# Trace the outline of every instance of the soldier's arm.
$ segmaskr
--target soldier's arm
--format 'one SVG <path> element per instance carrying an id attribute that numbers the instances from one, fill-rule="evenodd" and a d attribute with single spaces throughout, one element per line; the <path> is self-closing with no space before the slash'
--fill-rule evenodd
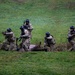
<path id="1" fill-rule="evenodd" d="M 33 30 L 33 28 L 31 24 L 30 25 L 28 29 L 30 30 Z"/>
<path id="2" fill-rule="evenodd" d="M 6 36 L 7 35 L 13 34 L 13 32 L 6 32 Z"/>
<path id="3" fill-rule="evenodd" d="M 25 37 L 23 38 L 29 38 L 29 34 L 28 30 L 24 30 L 24 33 L 26 34 L 22 35 L 21 34 L 21 38 Z"/>
<path id="4" fill-rule="evenodd" d="M 56 44 L 54 37 L 52 39 L 53 44 Z"/>
<path id="5" fill-rule="evenodd" d="M 5 31 L 1 33 L 4 35 L 6 35 L 6 31 Z"/>
<path id="6" fill-rule="evenodd" d="M 75 36 L 75 34 L 72 34 L 68 33 L 68 37 L 70 38 L 74 36 Z"/>

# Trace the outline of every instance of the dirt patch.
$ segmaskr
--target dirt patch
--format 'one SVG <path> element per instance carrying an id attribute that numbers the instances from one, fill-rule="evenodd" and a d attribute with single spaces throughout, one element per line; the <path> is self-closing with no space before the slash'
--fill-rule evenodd
<path id="1" fill-rule="evenodd" d="M 72 46 L 68 43 L 64 43 L 66 44 L 60 44 L 56 46 L 55 51 L 62 51 L 69 50 Z"/>
<path id="2" fill-rule="evenodd" d="M 74 9 L 75 7 L 75 2 L 69 2 L 71 1 L 67 2 L 65 6 L 66 6 L 66 8 L 70 9 Z"/>

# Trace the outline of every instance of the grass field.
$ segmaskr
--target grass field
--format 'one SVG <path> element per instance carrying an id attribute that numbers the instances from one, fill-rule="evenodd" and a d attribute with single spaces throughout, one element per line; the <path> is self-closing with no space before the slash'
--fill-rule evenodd
<path id="1" fill-rule="evenodd" d="M 75 0 L 0 0 L 0 42 L 3 42 L 4 38 L 1 32 L 6 30 L 8 27 L 12 28 L 13 32 L 14 32 L 16 37 L 19 37 L 20 35 L 20 29 L 19 29 L 22 24 L 23 26 L 23 21 L 28 18 L 32 24 L 34 28 L 33 32 L 32 33 L 33 36 L 31 42 L 32 43 L 36 44 L 40 42 L 41 41 L 43 45 L 44 41 L 44 37 L 46 32 L 50 32 L 55 38 L 56 42 L 56 44 L 62 44 L 67 43 L 67 36 L 68 30 L 70 26 L 75 24 Z M 75 75 L 75 52 L 28 52 L 24 53 L 16 52 L 8 51 L 10 52 L 4 51 L 0 51 L 0 75 Z"/>
<path id="2" fill-rule="evenodd" d="M 55 53 L 51 52 L 36 52 L 24 53 L 14 52 L 0 51 L 0 75 L 75 75 L 75 52 L 53 52 Z"/>

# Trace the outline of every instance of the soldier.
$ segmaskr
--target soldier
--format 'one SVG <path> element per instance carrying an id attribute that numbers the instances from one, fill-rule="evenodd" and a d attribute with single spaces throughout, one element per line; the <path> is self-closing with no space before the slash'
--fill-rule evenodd
<path id="1" fill-rule="evenodd" d="M 32 34 L 31 33 L 33 29 L 32 25 L 30 23 L 29 19 L 26 19 L 24 22 L 23 26 L 27 26 L 29 28 L 27 28 L 29 32 L 29 37 L 32 38 Z"/>
<path id="2" fill-rule="evenodd" d="M 16 47 L 14 34 L 11 29 L 12 28 L 8 28 L 7 31 L 1 33 L 5 36 L 5 40 L 2 45 L 2 49 L 9 50 L 16 50 Z"/>
<path id="3" fill-rule="evenodd" d="M 51 36 L 49 32 L 48 31 L 45 35 L 45 36 L 44 40 L 45 39 L 44 43 L 44 47 L 47 48 L 48 51 L 54 51 L 55 41 L 52 35 Z"/>
<path id="4" fill-rule="evenodd" d="M 71 26 L 69 30 L 68 37 L 68 41 L 71 45 L 73 47 L 69 49 L 69 51 L 74 50 L 75 50 L 75 39 L 74 41 L 75 35 L 75 30 L 74 26 Z"/>
<path id="5" fill-rule="evenodd" d="M 23 40 L 22 41 L 20 45 L 20 51 L 28 51 L 30 45 L 29 38 L 29 31 L 27 30 L 27 26 L 23 26 L 25 27 L 21 26 L 20 28 L 21 32 L 21 36 L 19 37 Z"/>

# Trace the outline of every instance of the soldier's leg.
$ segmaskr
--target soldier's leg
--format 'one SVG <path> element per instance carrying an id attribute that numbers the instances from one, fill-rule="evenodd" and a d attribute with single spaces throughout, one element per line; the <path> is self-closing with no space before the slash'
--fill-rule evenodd
<path id="1" fill-rule="evenodd" d="M 9 50 L 9 43 L 6 39 L 2 44 L 2 49 L 7 50 Z"/>
<path id="2" fill-rule="evenodd" d="M 48 50 L 46 51 L 50 51 L 50 47 L 46 45 L 48 44 L 44 43 L 44 48 Z"/>
<path id="3" fill-rule="evenodd" d="M 48 46 L 44 46 L 45 50 L 46 48 L 48 52 L 50 51 L 50 47 Z"/>
<path id="4" fill-rule="evenodd" d="M 9 50 L 16 50 L 17 49 L 16 46 L 15 42 L 10 42 Z"/>
<path id="5" fill-rule="evenodd" d="M 55 45 L 53 44 L 50 45 L 50 50 L 53 51 L 54 51 L 55 47 Z"/>
<path id="6" fill-rule="evenodd" d="M 22 38 L 22 41 L 20 45 L 20 50 L 19 51 L 23 52 L 28 50 L 27 42 L 25 38 Z"/>
<path id="7" fill-rule="evenodd" d="M 29 39 L 26 39 L 23 44 L 25 50 L 28 51 L 30 44 L 29 43 Z"/>
<path id="8" fill-rule="evenodd" d="M 75 50 L 75 41 L 73 40 L 71 41 L 72 49 L 73 50 Z"/>
<path id="9" fill-rule="evenodd" d="M 21 42 L 19 46 L 19 52 L 25 52 L 24 48 L 23 47 L 23 42 Z"/>
<path id="10" fill-rule="evenodd" d="M 73 41 L 73 49 L 75 52 L 75 41 Z"/>
<path id="11" fill-rule="evenodd" d="M 47 50 L 50 51 L 51 51 L 50 47 L 47 46 Z"/>
<path id="12" fill-rule="evenodd" d="M 21 48 L 20 47 L 19 52 L 25 52 L 24 48 Z"/>
<path id="13" fill-rule="evenodd" d="M 24 43 L 25 39 L 23 37 L 22 40 L 19 46 L 19 52 L 25 52 L 24 47 Z"/>
<path id="14" fill-rule="evenodd" d="M 67 50 L 70 51 L 72 50 L 72 46 L 70 42 L 68 42 L 67 45 Z"/>
<path id="15" fill-rule="evenodd" d="M 27 44 L 29 50 L 30 44 L 30 39 L 31 38 L 27 39 Z"/>

